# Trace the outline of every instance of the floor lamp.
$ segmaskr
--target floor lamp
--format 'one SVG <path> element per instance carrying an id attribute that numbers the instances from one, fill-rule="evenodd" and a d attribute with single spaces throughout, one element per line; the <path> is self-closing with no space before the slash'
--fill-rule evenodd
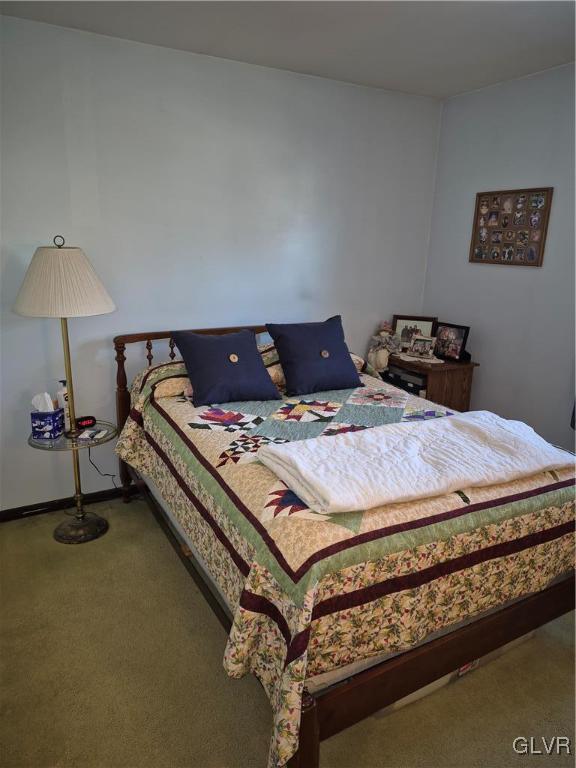
<path id="1" fill-rule="evenodd" d="M 79 434 L 76 424 L 74 392 L 68 332 L 68 318 L 90 316 L 109 313 L 115 310 L 115 306 L 84 252 L 79 247 L 65 247 L 64 237 L 55 236 L 53 246 L 45 246 L 37 248 L 27 271 L 16 300 L 14 311 L 24 316 L 60 318 L 70 421 L 66 436 L 72 438 Z M 55 532 L 55 538 L 64 543 L 82 543 L 103 535 L 109 527 L 105 519 L 93 514 L 88 516 L 83 508 L 78 450 L 72 450 L 75 485 L 76 514 L 74 518 L 59 525 Z"/>

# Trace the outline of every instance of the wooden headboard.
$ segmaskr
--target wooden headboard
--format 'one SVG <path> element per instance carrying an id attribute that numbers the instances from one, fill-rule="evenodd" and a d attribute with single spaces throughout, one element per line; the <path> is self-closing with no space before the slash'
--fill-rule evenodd
<path id="1" fill-rule="evenodd" d="M 145 343 L 147 366 L 151 366 L 154 358 L 153 351 L 153 341 L 168 340 L 169 352 L 168 356 L 171 361 L 176 359 L 175 344 L 172 338 L 173 331 L 153 331 L 127 334 L 116 336 L 113 340 L 117 367 L 116 378 L 116 419 L 119 432 L 123 428 L 130 411 L 130 397 L 125 366 L 126 358 L 126 344 Z M 256 334 L 263 334 L 268 332 L 264 324 L 255 326 L 247 326 L 216 328 L 191 329 L 193 333 L 212 335 L 221 335 L 246 329 L 251 330 Z M 131 482 L 131 477 L 127 465 L 120 459 L 120 477 L 124 491 L 128 488 Z"/>

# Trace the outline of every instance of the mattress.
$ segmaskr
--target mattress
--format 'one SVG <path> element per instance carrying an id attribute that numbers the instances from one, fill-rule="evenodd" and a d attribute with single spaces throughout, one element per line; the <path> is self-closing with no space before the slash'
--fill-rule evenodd
<path id="1" fill-rule="evenodd" d="M 269 764 L 283 766 L 297 748 L 301 693 L 305 681 L 406 650 L 438 633 L 546 587 L 573 567 L 574 469 L 542 473 L 504 484 L 480 488 L 463 488 L 451 494 L 334 516 L 313 513 L 273 473 L 257 461 L 257 449 L 267 443 L 330 435 L 396 422 L 449 417 L 451 412 L 363 373 L 361 387 L 265 402 L 233 403 L 196 409 L 186 396 L 156 397 L 156 388 L 168 379 L 186 375 L 181 362 L 154 367 L 137 378 L 132 389 L 132 410 L 116 448 L 121 458 L 152 480 L 225 598 L 234 617 L 223 664 L 232 677 L 252 672 L 260 679 L 272 703 L 275 721 Z"/>

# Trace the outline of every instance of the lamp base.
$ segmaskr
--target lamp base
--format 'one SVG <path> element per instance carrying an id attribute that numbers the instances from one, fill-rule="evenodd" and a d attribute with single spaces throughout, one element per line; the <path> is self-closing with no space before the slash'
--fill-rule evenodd
<path id="1" fill-rule="evenodd" d="M 109 527 L 107 520 L 93 513 L 86 513 L 83 519 L 74 518 L 63 522 L 54 529 L 54 538 L 57 542 L 67 544 L 81 544 L 99 538 L 107 532 Z"/>

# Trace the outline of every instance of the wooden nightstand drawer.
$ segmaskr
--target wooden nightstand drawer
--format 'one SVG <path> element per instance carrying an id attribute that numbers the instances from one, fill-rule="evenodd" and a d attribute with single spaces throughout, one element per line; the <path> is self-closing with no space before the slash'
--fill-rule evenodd
<path id="1" fill-rule="evenodd" d="M 415 382 L 413 392 L 418 395 L 418 389 L 426 389 L 426 399 L 458 411 L 465 411 L 469 409 L 474 368 L 480 364 L 473 362 L 448 362 L 433 364 L 417 361 L 407 361 L 392 355 L 389 360 L 389 366 L 406 371 Z M 390 383 L 397 384 L 389 378 Z M 419 385 L 418 381 L 422 381 L 422 386 Z"/>

